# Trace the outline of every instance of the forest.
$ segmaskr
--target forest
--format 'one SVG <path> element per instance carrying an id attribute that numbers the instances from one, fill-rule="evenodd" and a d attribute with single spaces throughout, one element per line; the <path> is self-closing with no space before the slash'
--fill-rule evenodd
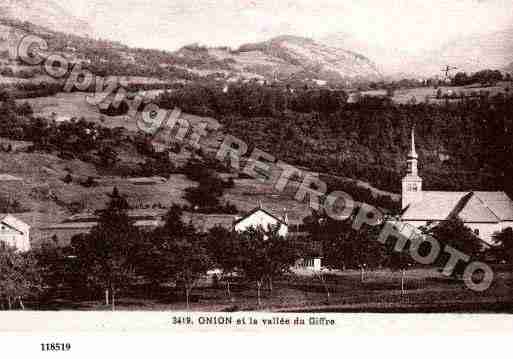
<path id="1" fill-rule="evenodd" d="M 168 109 L 179 107 L 185 112 L 214 117 L 224 125 L 227 132 L 294 165 L 307 167 L 314 171 L 367 181 L 381 189 L 399 193 L 401 180 L 405 172 L 405 159 L 409 148 L 411 129 L 415 128 L 420 169 L 426 190 L 507 190 L 512 195 L 513 161 L 509 155 L 513 149 L 513 98 L 502 94 L 492 97 L 484 95 L 478 98 L 466 98 L 455 102 L 446 101 L 442 104 L 421 103 L 394 104 L 387 98 L 361 97 L 356 103 L 348 103 L 347 94 L 342 91 L 302 88 L 292 89 L 286 86 L 251 83 L 236 83 L 226 89 L 219 86 L 191 84 L 174 91 L 164 93 L 156 100 L 160 107 Z"/>

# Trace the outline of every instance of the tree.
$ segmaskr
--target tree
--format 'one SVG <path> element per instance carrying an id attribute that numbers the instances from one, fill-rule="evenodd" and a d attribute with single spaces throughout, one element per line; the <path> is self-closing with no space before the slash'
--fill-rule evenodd
<path id="1" fill-rule="evenodd" d="M 221 206 L 220 199 L 222 196 L 225 189 L 230 186 L 230 182 L 224 180 L 211 173 L 203 177 L 199 181 L 199 185 L 196 187 L 190 187 L 185 190 L 185 198 L 195 210 L 205 213 L 217 213 L 222 211 L 229 213 L 237 212 L 229 205 Z"/>
<path id="2" fill-rule="evenodd" d="M 174 242 L 168 244 L 169 248 L 174 252 L 174 256 L 171 257 L 169 265 L 175 274 L 175 280 L 177 284 L 183 284 L 185 291 L 187 308 L 189 308 L 191 291 L 195 287 L 197 280 L 209 270 L 212 266 L 202 237 L 196 234 L 184 236 L 180 238 L 175 238 Z"/>
<path id="3" fill-rule="evenodd" d="M 387 86 L 386 91 L 386 97 L 391 98 L 393 98 L 395 95 L 395 87 L 391 85 L 389 86 Z"/>
<path id="4" fill-rule="evenodd" d="M 292 242 L 279 235 L 278 230 L 278 226 L 266 229 L 252 227 L 240 234 L 241 248 L 241 261 L 240 266 L 245 278 L 256 283 L 258 305 L 261 306 L 261 289 L 265 280 L 269 281 L 271 292 L 272 288 L 273 279 L 288 272 L 298 258 L 297 253 L 293 247 Z"/>
<path id="5" fill-rule="evenodd" d="M 458 72 L 454 77 L 452 80 L 453 85 L 456 86 L 463 86 L 468 85 L 471 81 L 471 80 L 465 72 Z"/>
<path id="6" fill-rule="evenodd" d="M 437 240 L 442 248 L 449 246 L 463 253 L 468 256 L 473 257 L 478 256 L 482 248 L 479 239 L 470 228 L 466 227 L 462 220 L 456 217 L 453 217 L 448 220 L 443 222 L 439 225 L 434 227 L 428 234 L 432 235 Z M 456 275 L 463 273 L 464 267 L 461 262 L 460 262 L 453 273 Z M 448 256 L 442 255 L 439 259 L 439 264 L 444 264 L 448 261 Z"/>
<path id="7" fill-rule="evenodd" d="M 40 274 L 45 287 L 45 291 L 52 292 L 56 291 L 63 287 L 72 288 L 73 295 L 78 294 L 83 289 L 82 284 L 84 281 L 84 275 L 80 272 L 71 247 L 64 247 L 59 245 L 57 236 L 53 236 L 51 241 L 42 244 L 40 248 L 34 250 L 34 255 L 37 260 L 40 270 Z"/>
<path id="8" fill-rule="evenodd" d="M 23 298 L 40 293 L 42 289 L 42 283 L 37 262 L 31 254 L 24 254 L 16 252 L 14 248 L 1 244 L 0 247 L 0 294 L 3 300 L 2 307 L 6 301 L 8 310 L 13 309 L 17 301 L 22 310 L 24 309 Z"/>
<path id="9" fill-rule="evenodd" d="M 496 245 L 493 250 L 497 255 L 499 259 L 505 260 L 509 263 L 513 263 L 513 228 L 509 227 L 499 232 L 494 233 L 493 240 Z"/>
<path id="10" fill-rule="evenodd" d="M 146 244 L 148 249 L 144 251 L 146 259 L 143 261 L 144 273 L 151 281 L 160 280 L 161 282 L 173 280 L 177 286 L 183 286 L 185 293 L 187 308 L 189 308 L 190 296 L 192 290 L 201 276 L 206 274 L 207 270 L 212 267 L 212 263 L 208 254 L 206 246 L 206 240 L 203 235 L 199 234 L 192 225 L 186 225 L 182 220 L 182 211 L 178 206 L 174 205 L 165 216 L 165 222 L 164 226 L 155 230 L 150 237 L 150 242 Z"/>
<path id="11" fill-rule="evenodd" d="M 237 270 L 241 262 L 240 241 L 239 237 L 235 232 L 227 230 L 224 227 L 216 226 L 209 231 L 208 236 L 208 250 L 211 257 L 215 264 L 222 270 L 225 281 L 226 279 L 227 291 L 227 295 L 231 298 L 230 282 L 229 275 Z"/>
<path id="12" fill-rule="evenodd" d="M 63 182 L 67 184 L 68 184 L 72 183 L 73 179 L 70 173 L 69 173 L 64 177 Z"/>
<path id="13" fill-rule="evenodd" d="M 108 146 L 107 146 L 100 148 L 102 149 L 98 151 L 98 155 L 100 159 L 100 164 L 105 167 L 111 166 L 115 164 L 118 160 L 118 154 L 115 150 Z"/>
<path id="14" fill-rule="evenodd" d="M 355 212 L 346 220 L 341 221 L 335 220 L 323 212 L 314 212 L 310 217 L 306 219 L 306 227 L 311 239 L 322 243 L 323 253 L 323 262 L 325 266 L 336 269 L 344 270 L 350 268 L 363 270 L 366 268 L 375 268 L 385 263 L 387 258 L 384 246 L 377 241 L 379 233 L 379 227 L 362 227 L 359 231 L 352 228 Z"/>
<path id="15" fill-rule="evenodd" d="M 129 207 L 125 198 L 119 194 L 118 188 L 114 188 L 107 207 L 99 212 L 98 225 L 88 234 L 77 236 L 72 239 L 72 247 L 77 258 L 80 270 L 89 283 L 96 287 L 102 287 L 105 291 L 106 305 L 110 297 L 113 311 L 115 307 L 115 295 L 117 291 L 131 284 L 135 278 L 138 253 L 140 249 L 141 235 L 128 216 L 127 211 Z"/>

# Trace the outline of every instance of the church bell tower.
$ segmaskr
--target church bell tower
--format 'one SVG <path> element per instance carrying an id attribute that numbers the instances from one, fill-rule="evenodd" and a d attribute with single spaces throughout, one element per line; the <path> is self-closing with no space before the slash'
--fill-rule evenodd
<path id="1" fill-rule="evenodd" d="M 417 202 L 422 200 L 422 179 L 418 175 L 418 156 L 416 152 L 415 145 L 415 136 L 414 129 L 412 129 L 411 138 L 411 149 L 408 155 L 407 163 L 408 167 L 406 176 L 402 180 L 402 210 L 412 203 Z"/>

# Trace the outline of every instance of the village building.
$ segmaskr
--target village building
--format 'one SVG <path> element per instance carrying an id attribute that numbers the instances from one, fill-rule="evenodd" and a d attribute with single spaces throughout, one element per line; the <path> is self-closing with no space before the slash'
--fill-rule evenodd
<path id="1" fill-rule="evenodd" d="M 415 146 L 415 135 L 412 129 L 411 146 L 407 161 L 408 167 L 406 176 L 402 180 L 402 207 L 401 222 L 417 227 L 432 227 L 451 218 L 460 218 L 466 226 L 473 230 L 476 236 L 482 240 L 485 247 L 493 246 L 493 234 L 509 227 L 513 227 L 513 202 L 505 192 L 499 191 L 492 192 L 480 191 L 462 191 L 458 192 L 442 191 L 424 191 L 422 187 L 423 182 L 418 173 L 418 156 Z"/>
<path id="2" fill-rule="evenodd" d="M 24 252 L 29 251 L 31 247 L 30 242 L 30 225 L 12 215 L 0 215 L 0 244 L 6 245 L 14 248 L 19 251 Z"/>
<path id="3" fill-rule="evenodd" d="M 278 234 L 283 237 L 287 238 L 291 240 L 296 240 L 304 235 L 302 231 L 302 225 L 298 223 L 290 223 L 286 212 L 283 216 L 277 216 L 260 205 L 241 217 L 237 217 L 233 224 L 233 230 L 240 233 L 251 228 L 256 228 L 260 227 L 266 230 L 269 228 L 276 228 L 278 225 Z M 321 258 L 317 256 L 313 257 L 301 258 L 296 264 L 296 268 L 298 268 L 313 271 L 319 271 L 322 269 L 321 262 Z"/>
<path id="4" fill-rule="evenodd" d="M 274 227 L 279 226 L 278 233 L 280 236 L 285 237 L 287 236 L 289 231 L 288 220 L 286 214 L 281 218 L 273 214 L 260 205 L 245 215 L 246 216 L 236 218 L 233 226 L 236 232 L 243 232 L 250 228 L 255 228 L 262 227 L 265 231 L 270 227 Z"/>

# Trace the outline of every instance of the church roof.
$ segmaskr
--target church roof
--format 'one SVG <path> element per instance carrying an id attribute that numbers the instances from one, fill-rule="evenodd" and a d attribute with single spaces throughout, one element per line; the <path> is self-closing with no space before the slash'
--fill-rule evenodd
<path id="1" fill-rule="evenodd" d="M 410 204 L 401 216 L 402 220 L 433 221 L 438 221 L 445 220 L 453 216 L 457 216 L 465 222 L 490 223 L 495 223 L 503 221 L 513 221 L 513 201 L 503 192 L 454 192 L 432 191 L 422 191 L 423 197 L 421 201 Z"/>
<path id="2" fill-rule="evenodd" d="M 513 221 L 513 202 L 508 196 L 505 192 L 474 192 L 475 195 L 489 208 L 500 221 Z"/>
<path id="3" fill-rule="evenodd" d="M 406 209 L 402 215 L 402 219 L 407 220 L 444 220 L 449 217 L 449 216 L 456 206 L 468 192 L 452 192 L 430 191 L 423 191 L 422 193 L 423 197 L 421 201 L 410 204 Z"/>

